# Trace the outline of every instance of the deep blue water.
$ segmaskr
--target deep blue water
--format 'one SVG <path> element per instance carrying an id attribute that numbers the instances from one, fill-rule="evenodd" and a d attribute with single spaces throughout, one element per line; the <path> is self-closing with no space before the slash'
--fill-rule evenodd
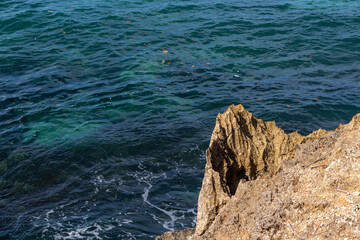
<path id="1" fill-rule="evenodd" d="M 143 0 L 77 0 L 73 1 L 47 0 L 1 0 L 0 6 L 0 239 L 152 239 L 166 230 L 192 227 L 195 223 L 197 199 L 204 171 L 205 155 L 216 116 L 231 104 L 242 104 L 256 116 L 265 120 L 274 120 L 287 132 L 297 130 L 304 135 L 319 128 L 333 129 L 340 123 L 347 123 L 360 109 L 360 2 L 356 0 L 273 0 L 224 0 L 175 1 Z"/>

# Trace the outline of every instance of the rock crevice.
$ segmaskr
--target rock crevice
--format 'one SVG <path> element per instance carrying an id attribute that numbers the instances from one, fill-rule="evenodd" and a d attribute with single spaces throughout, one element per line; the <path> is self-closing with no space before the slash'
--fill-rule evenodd
<path id="1" fill-rule="evenodd" d="M 286 134 L 282 129 L 276 127 L 275 122 L 264 122 L 245 110 L 242 105 L 235 106 L 231 105 L 224 113 L 217 116 L 209 147 L 206 152 L 206 160 L 205 175 L 199 197 L 198 206 L 198 219 L 196 229 L 196 233 L 200 235 L 204 233 L 222 208 L 236 192 L 238 184 L 242 179 L 249 180 L 257 179 L 256 177 L 265 173 L 275 174 L 279 169 L 281 165 L 281 161 L 286 158 L 293 152 L 296 145 L 305 139 L 304 137 L 297 133 Z"/>

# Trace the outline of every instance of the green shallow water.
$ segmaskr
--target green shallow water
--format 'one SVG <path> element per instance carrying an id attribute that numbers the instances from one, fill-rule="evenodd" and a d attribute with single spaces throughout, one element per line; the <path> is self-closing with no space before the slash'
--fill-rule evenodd
<path id="1" fill-rule="evenodd" d="M 203 175 L 205 160 L 204 152 L 207 147 L 217 114 L 224 111 L 230 104 L 242 104 L 256 116 L 265 120 L 273 120 L 288 133 L 297 130 L 304 135 L 319 128 L 333 129 L 340 123 L 347 123 L 360 109 L 360 50 L 360 5 L 358 1 L 307 0 L 289 1 L 235 1 L 201 0 L 196 2 L 184 1 L 126 1 L 78 0 L 70 2 L 29 0 L 25 1 L 3 0 L 0 6 L 0 239 L 151 239 L 165 231 L 195 226 L 197 199 Z"/>

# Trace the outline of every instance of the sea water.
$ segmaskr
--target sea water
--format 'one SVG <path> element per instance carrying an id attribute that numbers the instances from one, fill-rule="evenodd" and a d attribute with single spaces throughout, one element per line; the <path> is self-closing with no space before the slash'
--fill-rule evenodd
<path id="1" fill-rule="evenodd" d="M 274 121 L 287 132 L 296 131 L 307 134 L 319 128 L 334 129 L 340 123 L 347 123 L 355 113 L 360 112 L 360 3 L 356 0 L 277 0 L 273 1 L 255 0 L 209 0 L 187 1 L 133 0 L 77 0 L 73 1 L 47 0 L 1 0 L 0 8 L 0 239 L 151 239 L 167 230 L 188 228 L 195 226 L 197 200 L 204 172 L 205 154 L 217 114 L 223 112 L 231 104 L 242 104 L 257 117 Z"/>

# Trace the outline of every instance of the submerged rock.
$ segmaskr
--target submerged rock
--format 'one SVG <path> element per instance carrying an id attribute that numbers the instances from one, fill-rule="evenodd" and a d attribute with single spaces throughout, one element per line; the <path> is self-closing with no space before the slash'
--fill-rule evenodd
<path id="1" fill-rule="evenodd" d="M 303 239 L 322 239 L 330 236 L 343 237 L 360 237 L 360 193 L 360 114 L 356 115 L 350 123 L 344 126 L 340 125 L 337 130 L 328 132 L 320 129 L 307 136 L 302 136 L 296 132 L 288 134 L 276 126 L 274 122 L 265 122 L 254 117 L 240 105 L 236 106 L 232 105 L 224 113 L 217 116 L 216 123 L 206 155 L 206 164 L 203 182 L 199 197 L 196 230 L 194 234 L 180 236 L 178 230 L 175 237 L 171 238 L 171 233 L 166 233 L 169 239 Z"/>

